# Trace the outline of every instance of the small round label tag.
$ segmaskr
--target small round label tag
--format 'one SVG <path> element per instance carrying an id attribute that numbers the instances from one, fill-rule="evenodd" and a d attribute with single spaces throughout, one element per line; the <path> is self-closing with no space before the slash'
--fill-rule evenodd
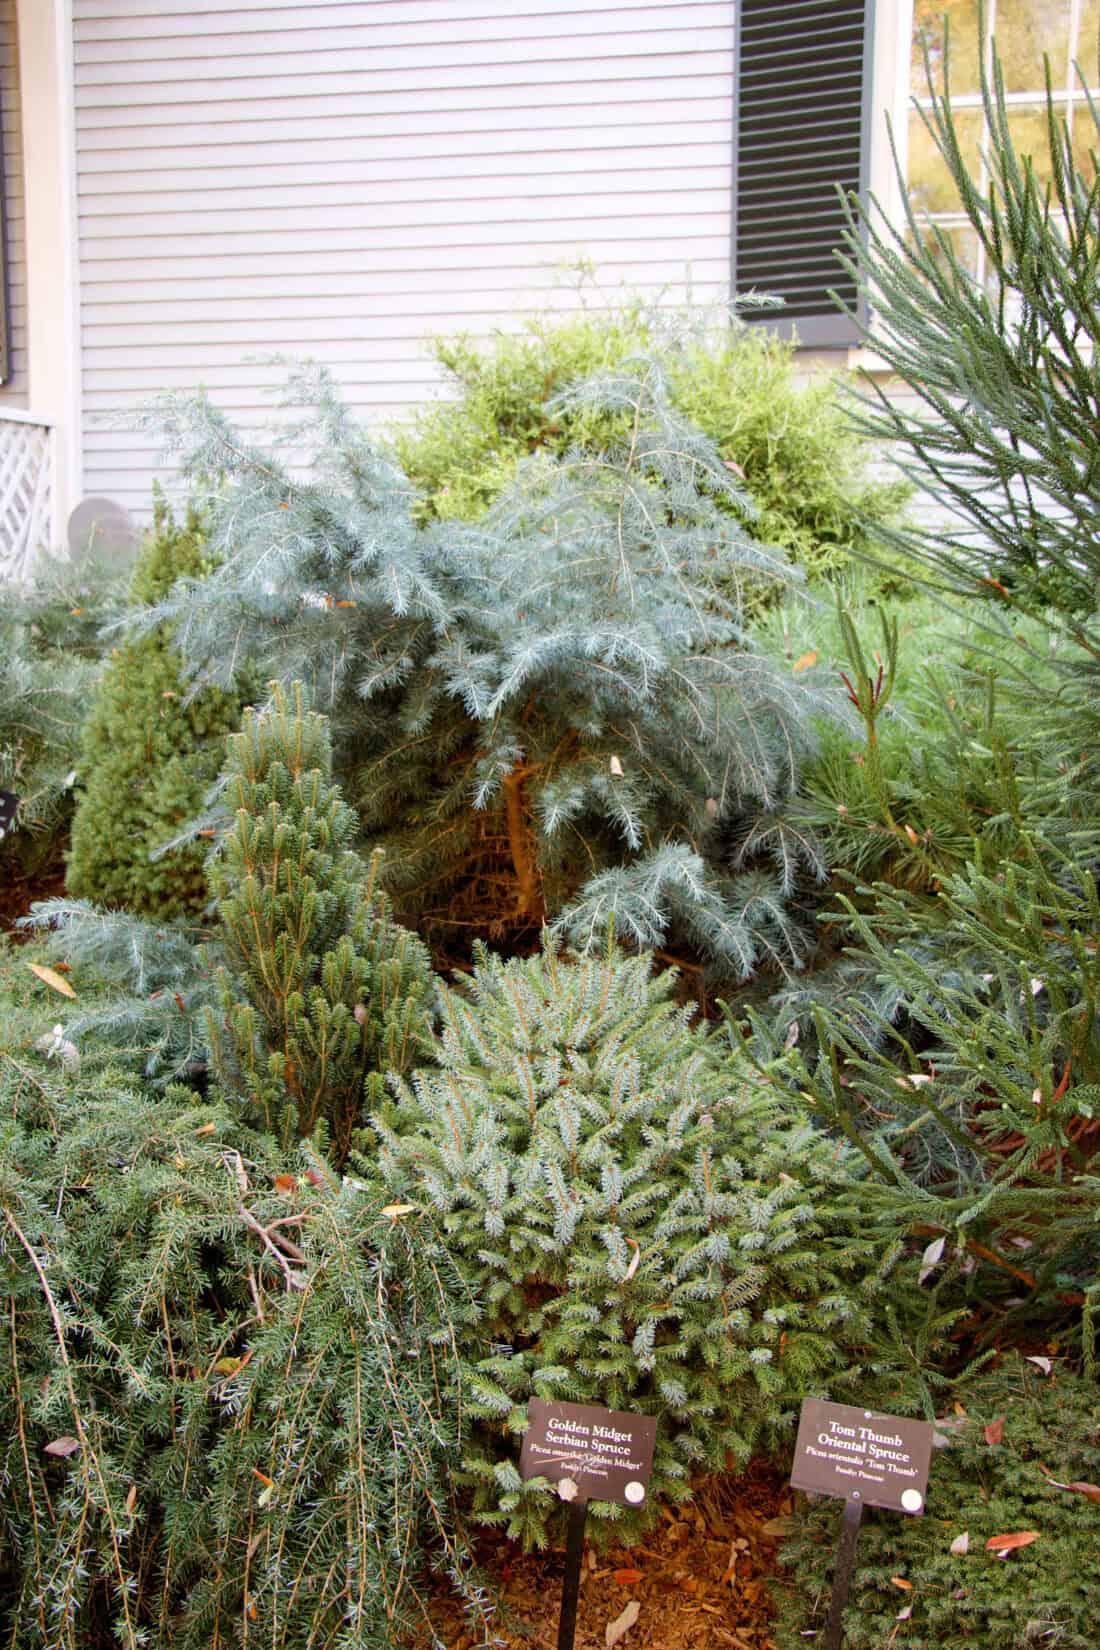
<path id="1" fill-rule="evenodd" d="M 908 1488 L 903 1491 L 900 1498 L 902 1507 L 906 1511 L 915 1513 L 919 1511 L 923 1505 L 923 1497 L 916 1489 Z"/>
<path id="2" fill-rule="evenodd" d="M 627 1501 L 633 1504 L 641 1503 L 645 1496 L 645 1487 L 640 1481 L 632 1481 L 626 1484 L 623 1492 Z"/>

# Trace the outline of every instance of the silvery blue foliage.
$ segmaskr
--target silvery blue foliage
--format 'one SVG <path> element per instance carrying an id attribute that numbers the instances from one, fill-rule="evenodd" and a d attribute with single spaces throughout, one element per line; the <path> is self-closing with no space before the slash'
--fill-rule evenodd
<path id="1" fill-rule="evenodd" d="M 795 959 L 799 943 L 783 906 L 797 878 L 824 874 L 816 843 L 778 824 L 811 736 L 814 690 L 755 650 L 745 624 L 752 596 L 796 577 L 781 555 L 751 538 L 752 507 L 710 441 L 669 406 L 658 361 L 644 359 L 575 387 L 562 400 L 606 413 L 607 447 L 528 461 L 489 513 L 477 523 L 415 523 L 412 488 L 351 419 L 322 368 L 299 368 L 288 392 L 305 413 L 272 451 L 242 440 L 207 400 L 172 397 L 158 412 L 193 487 L 208 476 L 215 573 L 176 590 L 153 621 L 170 615 L 196 681 L 229 679 L 245 658 L 272 678 L 305 680 L 315 707 L 331 715 L 338 773 L 369 843 L 386 842 L 389 883 L 399 907 L 437 937 L 516 939 L 555 919 L 580 947 L 603 937 L 609 922 L 636 946 L 665 945 L 673 935 L 741 977 L 763 956 Z"/>

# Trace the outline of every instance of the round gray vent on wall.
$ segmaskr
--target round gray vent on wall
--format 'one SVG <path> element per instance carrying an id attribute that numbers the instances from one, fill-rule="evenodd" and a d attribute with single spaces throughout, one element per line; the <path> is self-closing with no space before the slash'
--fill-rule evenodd
<path id="1" fill-rule="evenodd" d="M 75 559 L 91 554 L 104 558 L 130 559 L 137 548 L 139 534 L 127 510 L 119 504 L 107 498 L 91 497 L 81 501 L 70 514 L 68 525 L 68 545 L 71 556 Z"/>

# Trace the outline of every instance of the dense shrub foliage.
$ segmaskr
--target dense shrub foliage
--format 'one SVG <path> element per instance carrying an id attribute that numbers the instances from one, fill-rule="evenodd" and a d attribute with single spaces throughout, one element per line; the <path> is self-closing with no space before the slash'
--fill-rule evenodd
<path id="1" fill-rule="evenodd" d="M 342 1181 L 316 1152 L 280 1149 L 224 1109 L 177 1088 L 154 1100 L 131 1079 L 60 1049 L 45 1059 L 26 1044 L 40 1025 L 21 987 L 5 992 L 0 1023 L 0 1258 L 6 1330 L 0 1345 L 0 1617 L 6 1643 L 27 1650 L 271 1644 L 283 1650 L 336 1641 L 389 1650 L 419 1614 L 416 1589 L 427 1562 L 440 1564 L 477 1605 L 454 1524 L 447 1462 L 462 1440 L 463 1410 L 439 1382 L 453 1361 L 456 1328 L 473 1306 L 425 1220 L 392 1221 L 364 1186 Z"/>
<path id="2" fill-rule="evenodd" d="M 667 374 L 671 404 L 714 443 L 722 459 L 740 479 L 757 511 L 752 532 L 762 542 L 780 547 L 811 575 L 837 572 L 868 550 L 875 524 L 896 518 L 906 491 L 904 484 L 872 475 L 868 447 L 854 437 L 846 417 L 843 383 L 826 374 L 800 381 L 791 344 L 737 320 L 664 311 L 633 301 L 607 311 L 587 312 L 554 321 L 533 317 L 515 334 L 496 335 L 488 346 L 466 338 L 437 342 L 435 353 L 457 398 L 430 407 L 393 441 L 401 466 L 426 495 L 422 511 L 440 519 L 475 520 L 507 488 L 522 460 L 536 450 L 562 457 L 574 447 L 600 450 L 616 427 L 605 411 L 561 403 L 562 392 L 596 372 L 621 368 L 633 358 L 657 353 Z"/>
<path id="3" fill-rule="evenodd" d="M 383 1167 L 392 1194 L 433 1210 L 447 1249 L 482 1303 L 484 1318 L 460 1347 L 469 1402 L 484 1431 L 464 1463 L 480 1510 L 526 1540 L 544 1541 L 552 1497 L 522 1484 L 513 1463 L 530 1396 L 591 1402 L 660 1416 L 652 1495 L 682 1498 L 695 1470 L 745 1462 L 753 1448 L 785 1435 L 801 1395 L 856 1383 L 875 1288 L 849 1161 L 792 1109 L 784 1110 L 761 1085 L 735 1085 L 673 997 L 673 976 L 651 977 L 648 960 L 609 956 L 570 965 L 550 945 L 536 958 L 508 963 L 484 954 L 463 992 L 445 990 L 437 1065 L 401 1084 L 390 1126 L 382 1125 Z M 596 1509 L 605 1519 L 630 1519 L 628 1510 L 607 1504 Z"/>
<path id="4" fill-rule="evenodd" d="M 199 916 L 207 898 L 203 865 L 206 843 L 191 841 L 166 851 L 167 846 L 201 809 L 206 792 L 219 771 L 225 736 L 240 720 L 240 700 L 231 684 L 189 695 L 169 626 L 158 626 L 114 649 L 93 697 L 84 726 L 67 885 L 72 894 L 158 920 Z M 193 510 L 183 525 L 177 525 L 166 505 L 158 499 L 155 523 L 134 574 L 130 602 L 146 608 L 165 598 L 179 579 L 202 576 L 209 568 L 205 530 Z"/>
<path id="5" fill-rule="evenodd" d="M 131 690 L 187 772 L 138 856 L 149 903 L 116 912 L 62 899 L 38 913 L 51 949 L 0 957 L 0 1626 L 13 1650 L 387 1647 L 406 1641 L 422 1554 L 448 1568 L 473 1602 L 459 1509 L 537 1545 L 557 1532 L 558 1501 L 514 1465 L 530 1396 L 588 1400 L 659 1416 L 656 1466 L 644 1515 L 597 1505 L 599 1532 L 638 1536 L 661 1499 L 688 1496 L 693 1473 L 787 1450 L 799 1398 L 825 1392 L 940 1421 L 926 1517 L 871 1519 L 862 1537 L 847 1634 L 856 1650 L 1090 1645 L 1100 1451 L 1095 1402 L 1100 1246 L 1096 677 L 1095 185 L 1051 115 L 1050 196 L 1013 149 L 996 69 L 986 92 L 990 189 L 968 179 L 947 102 L 931 118 L 990 275 L 978 289 L 941 236 L 870 229 L 864 268 L 882 327 L 874 344 L 915 393 L 861 415 L 966 529 L 938 542 L 892 519 L 897 494 L 870 485 L 828 393 L 795 389 L 789 353 L 760 334 L 670 330 L 638 307 L 444 353 L 462 392 L 400 443 L 417 488 L 353 424 L 322 374 L 296 376 L 313 476 L 239 440 L 209 404 L 172 402 L 168 422 L 192 481 L 218 474 L 209 543 L 165 529 L 91 724 L 129 808 Z M 42 820 L 62 817 L 77 703 L 97 650 L 76 595 L 5 606 L 3 774 L 44 774 Z M 193 705 L 217 704 L 230 722 L 241 664 L 276 684 L 230 745 L 199 853 Z M 780 1640 L 792 1648 L 821 1624 L 838 1513 L 802 1507 Z M 654 970 L 673 947 L 739 988 L 718 1027 L 692 1021 L 676 976 Z M 934 586 L 895 608 L 897 560 L 870 582 L 853 569 L 873 530 Z M 387 886 L 449 964 L 474 952 L 473 970 L 436 989 L 421 941 L 395 923 L 379 890 L 379 843 Z M 784 551 L 844 598 L 838 613 L 789 599 L 796 576 Z M 153 871 L 148 849 L 182 827 L 192 857 Z"/>
<path id="6" fill-rule="evenodd" d="M 1095 1556 L 1100 1533 L 1100 1431 L 1095 1384 L 1059 1367 L 1051 1378 L 1015 1357 L 961 1386 L 939 1432 L 944 1446 L 933 1453 L 927 1513 L 918 1519 L 869 1511 L 860 1535 L 843 1641 L 854 1650 L 929 1650 L 929 1646 L 1058 1646 L 1060 1650 L 1090 1650 L 1095 1641 Z M 782 1650 L 802 1650 L 809 1631 L 821 1629 L 828 1612 L 831 1568 L 837 1545 L 840 1504 L 823 1499 L 808 1510 L 798 1534 L 780 1549 L 788 1577 L 777 1641 Z M 1014 1534 L 1035 1538 L 1001 1555 L 987 1545 L 995 1537 Z M 883 1399 L 885 1407 L 896 1407 L 897 1395 Z"/>
<path id="7" fill-rule="evenodd" d="M 17 859 L 31 872 L 57 857 L 71 816 L 82 727 L 107 644 L 99 632 L 123 607 L 128 573 L 116 563 L 89 556 L 74 565 L 47 558 L 38 567 L 29 587 L 0 586 L 0 787 L 19 797 L 19 808 L 13 825 L 0 845 L 0 874 Z"/>

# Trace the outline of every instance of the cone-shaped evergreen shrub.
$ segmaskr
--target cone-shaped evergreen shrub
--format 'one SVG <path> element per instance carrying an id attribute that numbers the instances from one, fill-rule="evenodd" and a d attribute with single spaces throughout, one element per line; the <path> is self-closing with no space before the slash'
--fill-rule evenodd
<path id="1" fill-rule="evenodd" d="M 858 1212 L 844 1153 L 804 1123 L 790 1121 L 762 1085 L 730 1087 L 707 1042 L 673 1000 L 674 975 L 651 978 L 649 959 L 615 955 L 570 964 L 549 944 L 540 957 L 507 963 L 483 953 L 465 991 L 445 990 L 438 1066 L 398 1085 L 396 1110 L 378 1125 L 390 1192 L 436 1210 L 449 1252 L 483 1301 L 483 1321 L 461 1344 L 468 1398 L 484 1430 L 465 1462 L 482 1516 L 528 1541 L 544 1542 L 555 1502 L 546 1488 L 521 1485 L 514 1461 L 530 1396 L 585 1401 L 659 1416 L 652 1496 L 685 1497 L 693 1471 L 744 1461 L 759 1441 L 785 1433 L 800 1396 L 856 1382 L 870 1286 Z M 596 1513 L 636 1530 L 638 1516 L 602 1503 Z"/>
<path id="2" fill-rule="evenodd" d="M 189 696 L 169 625 L 159 625 L 123 643 L 111 658 L 97 688 L 84 728 L 67 884 L 72 894 L 158 920 L 195 917 L 205 905 L 204 842 L 194 841 L 154 857 L 199 811 L 220 764 L 224 735 L 239 724 L 240 701 L 232 686 L 208 688 Z M 208 566 L 205 532 L 193 509 L 182 526 L 176 524 L 166 503 L 157 498 L 154 526 L 135 572 L 131 595 L 134 605 L 147 608 L 164 599 L 180 577 L 201 577 Z"/>
<path id="3" fill-rule="evenodd" d="M 377 860 L 369 870 L 350 847 L 357 823 L 333 782 L 327 722 L 304 708 L 302 686 L 296 683 L 290 700 L 275 686 L 270 709 L 246 712 L 242 731 L 230 738 L 225 799 L 234 817 L 208 872 L 217 907 L 220 1008 L 208 1016 L 217 1075 L 230 1092 L 243 1096 L 256 1123 L 284 1137 L 313 1134 L 321 1124 L 339 1160 L 345 1156 L 366 1099 L 379 1097 L 384 1073 L 406 1071 L 420 1053 L 429 1027 L 431 975 L 426 953 L 416 937 L 393 922 L 377 885 Z"/>
<path id="4" fill-rule="evenodd" d="M 114 560 L 87 555 L 73 563 L 44 556 L 29 587 L 0 584 L 0 787 L 19 797 L 16 819 L 0 838 L 0 883 L 9 854 L 32 873 L 50 860 L 67 833 L 80 754 L 82 728 L 106 650 L 99 630 L 123 611 L 129 575 Z"/>

